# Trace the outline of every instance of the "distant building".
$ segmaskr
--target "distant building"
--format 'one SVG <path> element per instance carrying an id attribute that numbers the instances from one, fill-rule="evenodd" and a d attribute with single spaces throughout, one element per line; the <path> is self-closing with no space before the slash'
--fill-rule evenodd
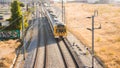
<path id="1" fill-rule="evenodd" d="M 100 3 L 120 3 L 120 0 L 100 0 Z"/>
<path id="2" fill-rule="evenodd" d="M 88 3 L 95 3 L 99 2 L 99 0 L 87 0 Z"/>
<path id="3" fill-rule="evenodd" d="M 12 1 L 13 0 L 0 0 L 1 5 L 3 3 L 8 3 Z"/>
<path id="4" fill-rule="evenodd" d="M 100 0 L 100 3 L 110 3 L 111 2 L 111 0 Z M 113 1 L 113 0 L 112 1 Z"/>
<path id="5" fill-rule="evenodd" d="M 120 0 L 114 0 L 114 3 L 120 3 Z"/>
<path id="6" fill-rule="evenodd" d="M 3 21 L 2 23 L 1 21 L 1 26 L 9 26 L 9 21 Z"/>

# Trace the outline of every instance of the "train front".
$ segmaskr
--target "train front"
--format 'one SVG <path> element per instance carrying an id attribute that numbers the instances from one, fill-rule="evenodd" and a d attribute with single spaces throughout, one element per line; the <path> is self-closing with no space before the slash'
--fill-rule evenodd
<path id="1" fill-rule="evenodd" d="M 67 36 L 67 32 L 66 27 L 64 24 L 59 23 L 58 25 L 57 23 L 55 27 L 54 25 L 54 34 L 55 38 L 63 37 L 63 38 Z"/>

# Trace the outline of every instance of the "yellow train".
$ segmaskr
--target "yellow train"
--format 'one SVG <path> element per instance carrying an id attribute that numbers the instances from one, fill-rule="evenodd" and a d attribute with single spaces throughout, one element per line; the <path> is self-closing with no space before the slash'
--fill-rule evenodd
<path id="1" fill-rule="evenodd" d="M 67 35 L 67 33 L 66 26 L 63 24 L 59 23 L 53 26 L 53 33 L 55 38 L 64 37 L 68 36 Z"/>
<path id="2" fill-rule="evenodd" d="M 44 7 L 44 12 L 50 24 L 50 26 L 54 35 L 55 38 L 64 37 L 68 36 L 67 35 L 67 32 L 66 25 L 62 23 L 58 20 L 57 19 L 56 15 L 54 15 L 52 11 L 48 10 L 45 8 Z"/>

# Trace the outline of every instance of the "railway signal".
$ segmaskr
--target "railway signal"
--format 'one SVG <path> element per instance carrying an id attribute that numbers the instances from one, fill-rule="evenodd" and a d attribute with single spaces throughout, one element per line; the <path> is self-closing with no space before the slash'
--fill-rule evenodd
<path id="1" fill-rule="evenodd" d="M 97 29 L 101 29 L 101 23 L 100 26 L 98 28 L 94 28 L 94 19 L 97 15 L 98 17 L 98 11 L 96 10 L 95 9 L 94 13 L 95 14 L 90 17 L 86 17 L 88 18 L 92 18 L 92 29 L 90 28 L 86 28 L 91 31 L 92 31 L 92 68 L 94 68 L 94 30 Z"/>

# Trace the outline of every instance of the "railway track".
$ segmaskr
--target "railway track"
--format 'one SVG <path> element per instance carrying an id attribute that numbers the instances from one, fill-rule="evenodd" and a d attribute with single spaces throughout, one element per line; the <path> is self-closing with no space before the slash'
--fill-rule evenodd
<path id="1" fill-rule="evenodd" d="M 41 12 L 41 14 L 40 19 L 37 21 L 39 22 L 38 27 L 39 27 L 38 32 L 38 40 L 37 45 L 35 53 L 36 52 L 34 55 L 36 56 L 31 60 L 35 60 L 32 63 L 31 67 L 29 68 L 72 68 L 70 67 L 74 68 L 78 68 L 80 67 L 84 68 L 82 67 L 81 63 L 77 57 L 78 56 L 72 56 L 75 55 L 71 48 L 69 47 L 71 46 L 70 41 L 69 43 L 67 39 L 67 42 L 65 39 L 61 38 L 57 40 L 54 37 L 52 31 L 50 27 L 50 25 L 47 19 L 44 14 L 42 12 L 44 12 L 44 11 Z"/>
<path id="2" fill-rule="evenodd" d="M 40 11 L 41 15 L 40 13 L 41 16 L 39 20 L 39 30 L 38 35 L 39 39 L 37 40 L 39 40 L 37 49 L 36 56 L 33 67 L 31 68 L 45 68 L 46 64 L 46 60 L 47 50 L 47 46 L 46 48 L 47 44 L 47 40 L 46 33 L 44 19 L 45 21 L 44 16 L 45 15 L 41 12 Z"/>
<path id="3" fill-rule="evenodd" d="M 75 68 L 83 67 L 81 64 L 81 63 L 77 57 L 78 56 L 73 56 L 73 54 L 70 48 L 68 47 L 71 46 L 72 46 L 69 41 L 64 39 L 65 38 L 61 38 L 59 39 L 55 39 L 59 50 L 63 61 L 64 65 L 65 68 L 72 68 L 70 67 Z M 48 31 L 51 35 L 52 37 L 53 35 L 52 30 L 48 30 Z M 50 29 L 50 25 L 48 25 L 47 29 Z M 49 23 L 48 22 L 48 24 L 49 24 Z M 75 54 L 74 53 L 74 55 L 75 55 Z M 47 62 L 47 61 L 46 60 L 46 62 Z"/>
<path id="4" fill-rule="evenodd" d="M 65 41 L 61 38 L 62 39 L 57 40 L 57 43 L 62 56 L 62 57 L 64 61 L 64 65 L 65 63 L 66 68 L 70 68 L 70 67 L 74 68 L 78 68 L 79 67 L 71 52 L 68 47 Z"/>
<path id="5" fill-rule="evenodd" d="M 70 41 L 72 41 L 65 38 L 55 39 L 50 25 L 50 21 L 47 18 L 45 14 L 46 9 L 43 9 L 46 7 L 42 6 L 40 11 L 41 15 L 38 19 L 38 17 L 35 18 L 38 20 L 38 24 L 34 25 L 38 27 L 39 28 L 34 29 L 34 31 L 38 30 L 38 34 L 34 37 L 35 41 L 33 39 L 33 41 L 30 47 L 28 47 L 32 50 L 29 51 L 30 59 L 28 59 L 27 63 L 26 61 L 26 66 L 23 68 L 85 68 L 85 63 L 82 62 L 80 57 L 83 56 L 76 53 L 79 52 L 74 49 L 75 48 L 77 47 L 73 47 L 73 46 Z M 82 60 L 84 60 L 84 62 L 86 62 L 86 58 Z M 34 32 L 33 32 L 34 34 L 36 33 Z M 34 46 L 34 48 L 31 47 Z"/>
<path id="6" fill-rule="evenodd" d="M 77 54 L 74 50 L 73 46 L 69 41 L 67 38 L 62 38 L 62 39 L 69 51 L 77 67 L 78 68 L 84 68 L 84 65 L 80 59 L 79 59 Z"/>
<path id="7" fill-rule="evenodd" d="M 70 43 L 74 43 L 74 40 L 73 42 L 70 40 L 74 38 L 67 38 L 69 37 L 65 38 L 55 39 L 53 35 L 53 33 L 50 27 L 50 21 L 48 21 L 45 16 L 49 16 L 47 18 L 51 18 L 52 17 L 49 15 L 44 15 L 48 13 L 45 11 L 47 11 L 46 7 L 42 5 L 42 2 L 41 4 L 41 16 L 39 17 L 37 17 L 39 8 L 37 8 L 36 12 L 36 16 L 34 20 L 34 22 L 31 26 L 31 27 L 33 31 L 33 35 L 32 35 L 33 37 L 30 43 L 29 44 L 31 45 L 26 47 L 28 53 L 27 58 L 28 56 L 28 60 L 26 61 L 25 61 L 24 68 L 87 68 L 91 67 L 91 58 L 92 54 L 87 55 L 83 55 L 85 54 L 83 53 L 85 49 L 84 48 L 82 44 L 81 44 L 74 46 Z M 59 20 L 61 20 L 60 16 L 62 15 L 60 14 L 62 11 L 58 9 L 60 8 L 54 7 L 55 11 L 54 9 L 53 13 L 54 11 Z M 98 63 L 95 57 L 95 68 L 101 68 L 102 65 L 99 61 Z M 90 52 L 91 54 L 90 49 L 88 53 Z M 53 19 L 49 19 L 51 20 Z M 101 64 L 101 66 L 99 65 Z M 20 68 L 22 68 L 21 66 Z M 36 22 L 37 21 L 39 22 Z M 53 22 L 54 24 L 54 21 Z"/>
<path id="8" fill-rule="evenodd" d="M 84 64 L 82 64 L 82 63 L 78 57 L 76 53 L 72 47 L 73 47 L 71 43 L 69 42 L 67 38 L 59 38 L 61 39 L 56 39 L 58 47 L 61 53 L 62 57 L 64 61 L 64 63 L 66 67 L 67 68 L 72 68 L 70 67 L 75 68 L 84 68 Z"/>
<path id="9" fill-rule="evenodd" d="M 46 36 L 46 31 L 43 30 L 45 30 L 44 26 L 42 30 L 41 28 L 39 34 L 40 35 L 39 38 L 40 38 L 38 44 L 39 44 L 38 47 L 36 55 L 36 60 L 34 62 L 33 68 L 39 68 L 42 67 L 40 68 L 45 68 L 46 62 L 46 52 L 47 54 L 46 49 L 47 51 L 46 46 L 47 39 Z M 41 58 L 41 62 L 40 60 Z M 41 36 L 40 34 L 41 33 Z M 42 47 L 42 48 L 41 49 L 41 47 Z M 39 63 L 41 64 L 38 64 Z M 40 66 L 41 67 L 39 67 L 39 66 Z"/>

